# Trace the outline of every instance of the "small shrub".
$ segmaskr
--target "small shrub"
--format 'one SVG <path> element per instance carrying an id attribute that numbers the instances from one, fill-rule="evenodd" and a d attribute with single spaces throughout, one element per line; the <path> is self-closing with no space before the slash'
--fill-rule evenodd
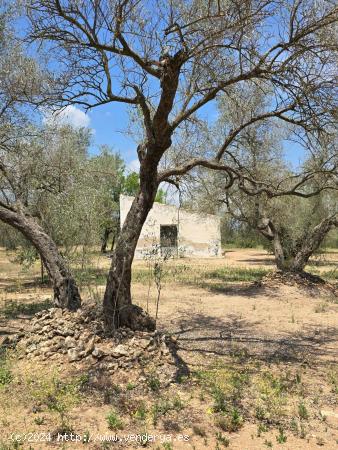
<path id="1" fill-rule="evenodd" d="M 299 430 L 298 424 L 296 419 L 293 417 L 290 424 L 290 428 L 293 432 L 297 434 Z"/>
<path id="2" fill-rule="evenodd" d="M 183 409 L 184 407 L 184 405 L 180 397 L 178 395 L 176 396 L 175 396 L 172 403 L 173 409 L 176 409 L 174 410 L 179 411 Z"/>
<path id="3" fill-rule="evenodd" d="M 276 437 L 277 442 L 281 444 L 285 443 L 287 441 L 287 437 L 284 433 L 283 429 L 281 428 L 279 428 L 279 433 Z"/>
<path id="4" fill-rule="evenodd" d="M 11 383 L 11 382 L 13 378 L 11 371 L 5 365 L 1 365 L 3 366 L 0 366 L 0 386 L 4 386 Z"/>
<path id="5" fill-rule="evenodd" d="M 173 448 L 172 444 L 168 443 L 164 443 L 163 446 L 164 449 L 167 450 L 173 450 Z"/>
<path id="6" fill-rule="evenodd" d="M 119 430 L 123 429 L 123 425 L 122 422 L 117 414 L 113 409 L 107 416 L 106 419 L 110 430 Z"/>
<path id="7" fill-rule="evenodd" d="M 134 414 L 134 416 L 136 419 L 144 421 L 146 418 L 147 413 L 147 409 L 145 404 L 146 403 L 142 402 L 137 409 Z"/>
<path id="8" fill-rule="evenodd" d="M 148 387 L 154 392 L 159 392 L 161 384 L 160 383 L 159 379 L 155 376 L 151 375 L 148 379 L 147 382 Z"/>
<path id="9" fill-rule="evenodd" d="M 137 441 L 141 446 L 142 447 L 147 447 L 150 442 L 152 442 L 152 440 L 149 436 L 149 433 L 145 430 L 139 433 L 138 432 L 138 437 Z"/>
<path id="10" fill-rule="evenodd" d="M 223 433 L 217 432 L 216 435 L 216 440 L 225 447 L 229 447 L 230 443 L 230 440 L 226 437 L 221 434 Z"/>
<path id="11" fill-rule="evenodd" d="M 264 424 L 259 424 L 257 430 L 257 437 L 260 437 L 262 433 L 264 433 L 268 431 L 268 429 L 266 425 Z"/>
<path id="12" fill-rule="evenodd" d="M 182 402 L 180 398 L 176 396 L 173 401 L 171 401 L 167 399 L 160 399 L 162 400 L 156 402 L 153 407 L 152 410 L 153 420 L 153 424 L 156 425 L 159 417 L 163 416 L 168 412 L 173 410 L 180 411 L 184 407 Z"/>
<path id="13" fill-rule="evenodd" d="M 298 414 L 301 419 L 306 420 L 309 418 L 309 414 L 305 404 L 302 402 L 300 402 L 298 406 Z"/>
<path id="14" fill-rule="evenodd" d="M 226 396 L 224 392 L 220 387 L 216 386 L 215 386 L 212 391 L 212 395 L 214 402 L 213 407 L 213 411 L 217 413 L 220 412 L 226 412 L 227 410 L 227 400 Z"/>
<path id="15" fill-rule="evenodd" d="M 90 439 L 90 435 L 89 431 L 86 431 L 83 436 L 83 443 L 85 444 L 89 443 Z"/>
<path id="16" fill-rule="evenodd" d="M 34 418 L 34 420 L 35 424 L 39 425 L 43 425 L 44 424 L 45 418 L 43 417 L 38 417 Z"/>
<path id="17" fill-rule="evenodd" d="M 275 376 L 268 372 L 265 372 L 257 378 L 255 385 L 255 389 L 258 393 L 259 397 L 256 402 L 255 415 L 258 420 L 263 420 L 269 423 L 280 423 L 281 416 L 285 415 L 284 407 L 287 401 L 286 394 L 288 387 L 288 383 L 283 379 Z"/>
<path id="18" fill-rule="evenodd" d="M 338 373 L 333 371 L 328 374 L 329 383 L 331 384 L 331 392 L 335 394 L 338 394 Z"/>
<path id="19" fill-rule="evenodd" d="M 204 428 L 197 424 L 196 424 L 192 427 L 194 434 L 195 434 L 202 437 L 206 437 L 206 432 Z"/>
<path id="20" fill-rule="evenodd" d="M 230 413 L 226 413 L 219 416 L 216 422 L 216 423 L 223 431 L 232 432 L 238 431 L 242 426 L 243 424 L 243 419 L 236 408 L 234 408 Z"/>

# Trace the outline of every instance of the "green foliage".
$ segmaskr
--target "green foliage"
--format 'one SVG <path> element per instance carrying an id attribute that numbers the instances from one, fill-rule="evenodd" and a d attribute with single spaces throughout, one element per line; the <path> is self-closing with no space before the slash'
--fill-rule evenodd
<path id="1" fill-rule="evenodd" d="M 229 447 L 230 444 L 230 440 L 226 437 L 221 434 L 223 433 L 217 432 L 216 433 L 216 438 L 217 442 L 224 446 L 225 447 Z"/>
<path id="2" fill-rule="evenodd" d="M 242 426 L 244 421 L 243 418 L 236 407 L 229 410 L 228 407 L 222 414 L 217 417 L 216 421 L 216 425 L 220 427 L 223 431 L 230 432 L 235 432 L 239 430 Z"/>
<path id="3" fill-rule="evenodd" d="M 155 199 L 156 202 L 164 204 L 166 203 L 166 193 L 162 188 L 158 189 Z"/>
<path id="4" fill-rule="evenodd" d="M 115 431 L 123 429 L 123 424 L 121 420 L 115 410 L 111 410 L 111 412 L 107 415 L 106 419 L 108 424 L 109 429 Z"/>
<path id="5" fill-rule="evenodd" d="M 150 375 L 147 379 L 147 384 L 150 389 L 154 392 L 159 392 L 161 385 L 160 381 L 156 375 L 152 374 L 150 374 Z"/>
<path id="6" fill-rule="evenodd" d="M 171 400 L 166 398 L 162 398 L 155 402 L 155 403 L 152 408 L 153 424 L 156 425 L 158 421 L 158 419 L 166 414 L 170 411 L 181 411 L 184 407 L 184 406 L 181 400 L 177 395 L 173 400 Z"/>
<path id="7" fill-rule="evenodd" d="M 6 362 L 5 362 L 2 360 L 0 360 L 0 387 L 3 386 L 10 384 L 13 378 L 13 376 L 9 368 L 7 367 Z"/>
<path id="8" fill-rule="evenodd" d="M 36 249 L 27 241 L 23 241 L 23 245 L 19 248 L 16 254 L 14 261 L 15 262 L 23 266 L 23 268 L 27 270 L 28 269 L 39 259 L 39 255 Z"/>
<path id="9" fill-rule="evenodd" d="M 284 379 L 276 376 L 267 371 L 261 374 L 256 379 L 254 385 L 256 391 L 257 389 L 258 396 L 256 403 L 256 410 L 255 414 L 257 419 L 265 421 L 269 423 L 280 423 L 281 419 L 285 414 L 284 408 L 287 401 L 286 397 L 287 389 L 287 385 Z"/>
<path id="10" fill-rule="evenodd" d="M 68 380 L 61 380 L 57 374 L 54 374 L 46 376 L 42 375 L 38 377 L 27 378 L 27 388 L 34 400 L 38 403 L 45 405 L 49 411 L 53 413 L 58 417 L 60 430 L 64 431 L 64 432 L 73 430 L 69 422 L 69 411 L 80 403 L 81 397 L 81 392 L 87 379 L 85 375 L 78 376 Z"/>
<path id="11" fill-rule="evenodd" d="M 39 416 L 34 418 L 34 423 L 40 426 L 41 424 L 42 426 L 45 422 L 45 418 L 42 416 L 43 417 Z"/>
<path id="12" fill-rule="evenodd" d="M 131 173 L 125 176 L 124 175 L 123 182 L 122 193 L 133 197 L 137 195 L 139 188 L 139 174 L 136 172 L 131 172 Z M 155 199 L 155 202 L 164 203 L 166 203 L 166 193 L 163 189 L 159 188 L 157 192 Z"/>
<path id="13" fill-rule="evenodd" d="M 234 267 L 223 265 L 225 266 L 210 271 L 207 266 L 193 267 L 183 264 L 177 264 L 176 261 L 170 260 L 166 262 L 166 269 L 161 274 L 163 282 L 172 282 L 190 284 L 204 288 L 224 289 L 225 283 L 247 281 L 258 281 L 265 275 L 268 273 L 268 269 Z M 148 269 L 138 267 L 133 269 L 133 281 L 148 284 L 149 276 Z"/>
<path id="14" fill-rule="evenodd" d="M 287 436 L 285 434 L 283 429 L 281 428 L 279 428 L 279 433 L 276 437 L 277 442 L 280 444 L 286 443 L 287 439 Z"/>
<path id="15" fill-rule="evenodd" d="M 141 403 L 138 407 L 134 414 L 134 417 L 139 420 L 144 421 L 146 418 L 147 414 L 147 410 L 146 406 L 144 402 L 141 402 Z"/>
<path id="16" fill-rule="evenodd" d="M 298 406 L 298 414 L 301 419 L 305 420 L 309 419 L 309 414 L 306 405 L 302 402 L 300 402 Z"/>
<path id="17" fill-rule="evenodd" d="M 139 189 L 139 176 L 137 172 L 131 172 L 131 173 L 125 176 L 124 175 L 123 182 L 122 193 L 131 196 L 136 196 L 137 193 Z"/>

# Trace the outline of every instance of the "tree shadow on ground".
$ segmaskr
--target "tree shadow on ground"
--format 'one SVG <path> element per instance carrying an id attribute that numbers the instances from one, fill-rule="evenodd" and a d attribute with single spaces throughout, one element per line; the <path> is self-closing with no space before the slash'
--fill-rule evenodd
<path id="1" fill-rule="evenodd" d="M 274 297 L 278 297 L 278 294 L 272 292 L 266 287 L 261 285 L 259 281 L 255 282 L 250 282 L 226 283 L 210 283 L 202 281 L 198 283 L 198 287 L 209 291 L 210 292 L 227 296 L 236 296 L 251 297 L 249 298 L 255 297 L 259 295 L 267 295 Z"/>
<path id="2" fill-rule="evenodd" d="M 3 305 L 0 306 L 0 316 L 3 316 L 7 319 L 14 319 L 20 316 L 24 316 L 30 318 L 38 312 L 52 307 L 53 305 L 52 300 L 48 298 L 43 300 L 32 303 L 31 299 L 11 300 L 6 300 Z"/>
<path id="3" fill-rule="evenodd" d="M 10 277 L 6 276 L 5 278 L 0 277 L 0 286 L 3 291 L 7 293 L 11 293 L 35 288 L 42 288 L 52 286 L 49 280 L 46 276 L 43 282 L 40 277 L 36 277 L 29 281 L 23 279 L 19 279 L 16 277 Z"/>
<path id="4" fill-rule="evenodd" d="M 248 259 L 244 259 L 240 261 L 240 262 L 244 264 L 245 263 L 249 265 L 266 266 L 276 266 L 276 264 L 273 258 L 272 259 L 268 258 L 263 258 L 265 259 L 259 258 L 252 258 Z"/>
<path id="5" fill-rule="evenodd" d="M 275 334 L 262 336 L 259 330 L 255 329 L 259 322 L 248 321 L 235 314 L 228 315 L 224 320 L 202 314 L 191 314 L 189 318 L 180 320 L 177 325 L 178 330 L 172 333 L 178 337 L 179 350 L 184 352 L 218 356 L 222 357 L 237 356 L 248 360 L 253 359 L 268 363 L 293 363 L 323 365 L 336 362 L 338 355 L 338 327 L 320 327 L 312 325 L 305 325 L 300 331 Z"/>

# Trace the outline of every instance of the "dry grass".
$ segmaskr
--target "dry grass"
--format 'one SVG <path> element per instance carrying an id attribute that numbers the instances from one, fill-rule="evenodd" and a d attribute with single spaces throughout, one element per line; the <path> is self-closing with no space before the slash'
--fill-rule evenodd
<path id="1" fill-rule="evenodd" d="M 72 371 L 66 363 L 60 372 L 50 362 L 33 366 L 14 352 L 1 355 L 0 363 L 0 449 L 88 448 L 93 449 L 122 448 L 187 449 L 222 448 L 260 450 L 265 448 L 294 449 L 336 448 L 338 436 L 338 369 L 337 365 L 338 335 L 337 304 L 335 299 L 327 297 L 318 298 L 309 291 L 290 286 L 264 289 L 253 283 L 271 268 L 271 258 L 261 250 L 238 250 L 226 254 L 224 259 L 172 261 L 166 266 L 159 315 L 159 328 L 177 338 L 182 371 L 177 383 L 167 388 L 162 387 L 155 372 L 148 380 L 146 392 L 130 372 L 119 371 L 118 377 L 110 378 L 102 374 L 96 377 L 80 370 Z M 24 273 L 1 251 L 0 256 L 1 279 L 0 320 L 2 332 L 10 332 L 23 325 L 38 309 L 43 308 L 51 293 L 49 286 L 39 284 L 39 265 Z M 95 255 L 91 272 L 81 279 L 83 293 L 100 301 L 104 285 L 104 273 L 110 260 Z M 133 291 L 134 301 L 145 308 L 147 303 L 149 273 L 145 262 L 138 261 L 134 264 Z M 12 433 L 50 433 L 54 443 L 47 442 L 17 445 L 7 438 Z M 112 443 L 94 441 L 96 434 L 110 436 L 138 434 L 134 442 Z M 55 442 L 57 433 L 72 432 L 81 436 L 82 442 Z M 322 273 L 334 271 L 336 253 L 331 252 L 325 264 L 315 266 Z M 150 312 L 154 312 L 156 291 L 152 281 L 149 298 Z"/>

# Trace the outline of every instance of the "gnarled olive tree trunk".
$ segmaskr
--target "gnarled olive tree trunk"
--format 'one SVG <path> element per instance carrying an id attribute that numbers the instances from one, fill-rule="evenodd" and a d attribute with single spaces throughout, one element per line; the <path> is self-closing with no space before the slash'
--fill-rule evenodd
<path id="1" fill-rule="evenodd" d="M 306 233 L 306 235 L 302 242 L 299 250 L 291 261 L 289 270 L 293 272 L 302 272 L 307 264 L 311 256 L 318 250 L 324 239 L 328 233 L 333 227 L 338 226 L 338 219 L 337 214 L 335 214 L 322 220 L 310 233 Z"/>
<path id="2" fill-rule="evenodd" d="M 56 306 L 64 309 L 75 310 L 81 306 L 81 300 L 78 288 L 74 279 L 71 275 L 69 268 L 60 254 L 55 243 L 50 237 L 36 221 L 33 217 L 26 214 L 22 211 L 0 207 L 0 220 L 10 225 L 22 233 L 26 238 L 36 249 L 40 255 L 46 269 L 52 282 L 54 293 L 54 301 Z"/>
<path id="3" fill-rule="evenodd" d="M 337 213 L 325 218 L 316 226 L 311 230 L 305 231 L 301 240 L 300 245 L 293 249 L 291 257 L 282 240 L 279 232 L 270 219 L 263 219 L 261 224 L 258 227 L 259 232 L 272 243 L 276 265 L 279 270 L 297 273 L 303 272 L 310 258 L 319 248 L 327 234 L 333 227 L 338 226 L 338 222 Z"/>
<path id="4" fill-rule="evenodd" d="M 108 329 L 112 329 L 124 326 L 137 330 L 147 329 L 151 330 L 155 329 L 155 321 L 137 306 L 132 304 L 131 291 L 131 276 L 132 264 L 137 243 L 144 223 L 153 205 L 157 190 L 157 182 L 148 181 L 141 183 L 140 191 L 135 198 L 127 215 L 116 243 L 116 246 L 112 256 L 112 262 L 108 277 L 103 303 L 105 320 Z"/>

